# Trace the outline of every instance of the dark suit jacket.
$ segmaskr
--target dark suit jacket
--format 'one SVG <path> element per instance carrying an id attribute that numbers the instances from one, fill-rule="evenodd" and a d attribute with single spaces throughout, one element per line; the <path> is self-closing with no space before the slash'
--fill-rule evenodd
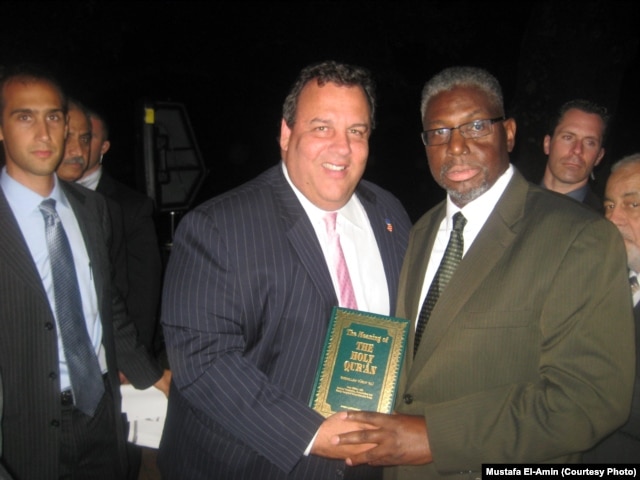
<path id="1" fill-rule="evenodd" d="M 4 436 L 3 449 L 3 463 L 16 479 L 58 479 L 58 469 L 61 410 L 57 337 L 54 318 L 38 272 L 22 234 L 4 195 L 0 188 L 0 319 L 0 365 L 5 385 L 2 430 Z M 126 315 L 123 301 L 111 285 L 111 268 L 108 253 L 108 242 L 110 238 L 110 223 L 103 197 L 81 186 L 61 182 L 62 187 L 76 215 L 92 265 L 92 269 L 103 327 L 103 340 L 108 368 L 108 377 L 114 397 L 116 412 L 120 412 L 119 380 L 116 372 L 119 367 L 136 387 L 145 388 L 156 382 L 162 371 L 136 342 L 134 328 Z M 116 427 L 120 435 L 121 461 L 126 463 L 123 422 L 118 421 Z"/>
<path id="2" fill-rule="evenodd" d="M 10 480 L 11 478 L 8 473 L 5 469 L 3 465 L 2 454 L 2 425 L 1 425 L 3 405 L 3 396 L 2 377 L 0 371 L 0 480 Z"/>
<path id="3" fill-rule="evenodd" d="M 159 322 L 158 315 L 162 275 L 162 264 L 153 216 L 154 209 L 152 200 L 146 196 L 117 181 L 103 170 L 96 191 L 108 198 L 113 227 L 114 245 L 120 244 L 119 250 L 111 255 L 116 258 L 115 272 L 117 285 L 125 300 L 129 315 L 138 332 L 138 341 L 154 354 L 158 348 L 156 340 Z"/>
<path id="4" fill-rule="evenodd" d="M 581 201 L 568 195 L 564 194 L 566 196 L 587 206 L 591 208 L 598 213 L 604 214 L 604 210 L 603 201 L 593 190 L 588 183 L 586 187 L 586 192 L 584 197 Z M 542 180 L 539 185 L 544 188 L 546 188 Z"/>
<path id="5" fill-rule="evenodd" d="M 627 464 L 640 462 L 640 303 L 634 307 L 634 314 L 636 329 L 635 334 L 636 356 L 634 389 L 630 415 L 626 423 L 612 434 L 607 437 L 591 450 L 584 455 L 583 460 L 586 463 L 616 463 Z"/>
<path id="6" fill-rule="evenodd" d="M 531 185 L 517 171 L 436 303 L 414 360 L 413 355 L 413 331 L 409 340 L 409 350 L 396 405 L 398 412 L 425 416 L 434 463 L 422 466 L 391 468 L 384 477 L 421 480 L 480 470 L 482 463 L 578 462 L 582 453 L 626 420 L 630 406 L 634 357 L 632 309 L 628 289 L 625 248 L 617 230 L 612 224 L 575 201 Z M 419 308 L 421 287 L 438 227 L 446 212 L 444 202 L 422 217 L 412 230 L 399 285 L 398 316 L 415 320 Z"/>
<path id="7" fill-rule="evenodd" d="M 329 271 L 311 223 L 278 164 L 247 184 L 205 203 L 184 217 L 178 228 L 166 275 L 163 296 L 162 320 L 174 382 L 169 398 L 169 407 L 159 454 L 159 466 L 165 479 L 199 478 L 242 479 L 328 479 L 342 476 L 344 461 L 331 461 L 302 454 L 324 419 L 308 405 L 332 307 L 338 304 Z M 363 180 L 356 191 L 365 208 L 380 249 L 390 291 L 391 309 L 395 309 L 397 280 L 410 226 L 408 215 L 394 196 Z M 393 232 L 387 231 L 387 221 L 393 224 Z"/>
<path id="8" fill-rule="evenodd" d="M 585 196 L 582 202 L 593 209 L 598 213 L 603 214 L 604 212 L 603 200 L 589 187 Z"/>

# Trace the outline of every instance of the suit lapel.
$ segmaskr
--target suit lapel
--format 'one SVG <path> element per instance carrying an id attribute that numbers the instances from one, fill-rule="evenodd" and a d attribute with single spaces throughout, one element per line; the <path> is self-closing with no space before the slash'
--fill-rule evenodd
<path id="1" fill-rule="evenodd" d="M 446 213 L 446 202 L 436 207 L 428 223 L 414 228 L 410 249 L 406 252 L 410 263 L 403 268 L 408 270 L 408 277 L 403 282 L 404 290 L 401 294 L 403 298 L 399 298 L 398 302 L 402 302 L 402 307 L 398 310 L 409 320 L 411 325 L 408 345 L 407 358 L 412 360 L 415 331 L 415 321 L 421 306 L 421 291 L 430 257 L 440 224 Z"/>
<path id="2" fill-rule="evenodd" d="M 275 197 L 289 241 L 319 292 L 328 302 L 337 305 L 338 301 L 327 265 L 320 245 L 312 225 L 302 206 L 282 173 L 281 166 L 277 166 L 272 170 L 271 181 Z M 361 183 L 357 188 L 356 193 L 366 212 L 377 242 L 383 263 L 388 285 L 391 312 L 395 311 L 396 292 L 398 280 L 397 268 L 394 267 L 392 256 L 398 249 L 394 244 L 394 235 L 387 230 L 389 223 L 392 227 L 394 219 L 392 215 L 380 210 L 375 193 Z"/>
<path id="3" fill-rule="evenodd" d="M 284 224 L 286 234 L 291 246 L 299 258 L 301 263 L 306 270 L 310 278 L 323 298 L 330 304 L 339 305 L 327 265 L 320 245 L 312 225 L 302 206 L 285 178 L 280 165 L 272 169 L 270 178 L 276 202 L 281 219 Z"/>
<path id="4" fill-rule="evenodd" d="M 0 242 L 7 254 L 3 256 L 7 268 L 11 270 L 12 274 L 21 279 L 41 296 L 42 300 L 48 304 L 48 299 L 44 290 L 40 276 L 19 226 L 1 188 L 0 189 L 0 218 L 4 219 L 5 228 L 0 228 Z"/>
<path id="5" fill-rule="evenodd" d="M 434 308 L 424 333 L 420 348 L 416 354 L 414 361 L 419 365 L 427 361 L 454 321 L 458 319 L 461 311 L 469 299 L 476 291 L 502 257 L 516 237 L 515 225 L 522 216 L 528 188 L 528 184 L 519 173 L 515 172 L 512 179 L 472 245 L 462 260 L 446 288 L 439 298 Z M 410 381 L 417 373 L 416 369 L 412 369 Z"/>
<path id="6" fill-rule="evenodd" d="M 105 242 L 105 239 L 98 236 L 100 232 L 104 231 L 102 227 L 97 222 L 97 215 L 89 215 L 86 196 L 77 185 L 71 185 L 61 181 L 60 184 L 72 208 L 81 232 L 90 262 L 97 297 L 101 312 L 104 311 L 102 304 L 104 297 L 103 292 L 104 284 L 103 271 L 106 267 L 108 272 L 108 264 L 105 268 L 103 261 L 97 257 L 95 245 L 99 242 Z"/>

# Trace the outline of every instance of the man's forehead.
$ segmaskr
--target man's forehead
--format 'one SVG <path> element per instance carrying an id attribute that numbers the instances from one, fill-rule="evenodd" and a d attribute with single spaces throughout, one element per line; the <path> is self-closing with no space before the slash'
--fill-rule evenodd
<path id="1" fill-rule="evenodd" d="M 556 130 L 560 131 L 572 128 L 583 127 L 583 126 L 594 127 L 598 130 L 597 134 L 601 135 L 604 128 L 604 122 L 599 114 L 584 111 L 576 108 L 572 108 L 565 112 L 558 123 Z"/>
<path id="2" fill-rule="evenodd" d="M 56 101 L 62 109 L 63 105 L 63 96 L 57 86 L 46 80 L 25 78 L 18 77 L 8 79 L 3 83 L 1 93 L 5 103 L 14 99 L 18 96 L 23 97 L 32 98 L 38 95 L 54 93 L 53 97 L 57 97 Z"/>
<path id="3" fill-rule="evenodd" d="M 70 108 L 68 111 L 70 125 L 74 127 L 82 130 L 91 131 L 91 125 L 86 115 L 80 110 L 76 108 Z"/>
<path id="4" fill-rule="evenodd" d="M 606 189 L 610 194 L 614 191 L 620 195 L 635 195 L 640 194 L 640 164 L 629 166 L 619 169 L 612 173 L 607 183 Z"/>

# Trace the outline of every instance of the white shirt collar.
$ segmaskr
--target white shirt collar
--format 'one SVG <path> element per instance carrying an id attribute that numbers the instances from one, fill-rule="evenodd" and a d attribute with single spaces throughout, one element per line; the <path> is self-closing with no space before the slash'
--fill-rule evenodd
<path id="1" fill-rule="evenodd" d="M 95 191 L 100 180 L 102 175 L 102 166 L 100 165 L 95 171 L 79 179 L 75 182 L 87 188 Z"/>
<path id="2" fill-rule="evenodd" d="M 477 198 L 467 204 L 462 208 L 456 206 L 447 194 L 447 216 L 448 222 L 451 221 L 452 216 L 460 210 L 467 219 L 477 219 L 484 223 L 504 192 L 514 173 L 514 167 L 510 163 L 508 167 L 503 173 L 489 189 Z"/>
<path id="3" fill-rule="evenodd" d="M 281 163 L 285 178 L 293 190 L 300 203 L 312 222 L 313 223 L 318 221 L 322 224 L 323 218 L 327 212 L 313 204 L 293 183 L 290 178 L 285 163 Z M 361 221 L 361 216 L 359 213 L 359 201 L 355 193 L 346 204 L 341 208 L 337 210 L 342 218 L 358 228 L 362 228 Z"/>

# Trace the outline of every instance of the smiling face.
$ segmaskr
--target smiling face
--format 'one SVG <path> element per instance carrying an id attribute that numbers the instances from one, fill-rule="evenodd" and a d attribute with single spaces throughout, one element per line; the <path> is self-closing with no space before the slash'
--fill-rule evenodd
<path id="1" fill-rule="evenodd" d="M 516 127 L 514 119 L 508 119 L 493 125 L 493 132 L 487 136 L 473 139 L 464 138 L 457 129 L 452 131 L 450 141 L 445 144 L 425 147 L 432 175 L 439 185 L 446 190 L 452 200 L 457 206 L 462 207 L 487 191 L 509 166 L 509 152 L 513 149 Z M 492 103 L 488 95 L 477 87 L 457 86 L 450 90 L 444 91 L 431 98 L 426 108 L 423 120 L 424 130 L 455 127 L 472 121 L 498 117 L 503 114 Z"/>
<path id="2" fill-rule="evenodd" d="M 601 117 L 597 114 L 585 112 L 576 108 L 567 110 L 556 127 L 552 136 L 546 135 L 544 139 L 543 148 L 548 157 L 544 179 L 544 183 L 547 188 L 562 193 L 568 193 L 586 184 L 589 176 L 594 167 L 598 165 L 604 156 L 605 151 L 602 145 L 605 126 Z"/>
<path id="3" fill-rule="evenodd" d="M 299 97 L 293 126 L 288 126 L 283 119 L 281 127 L 280 144 L 283 159 L 292 182 L 315 206 L 327 211 L 334 211 L 345 205 L 351 197 L 365 170 L 368 154 L 368 141 L 370 134 L 370 112 L 366 97 L 361 87 L 357 86 L 349 87 L 328 83 L 320 87 L 315 80 L 311 80 L 302 90 Z"/>
<path id="4" fill-rule="evenodd" d="M 66 119 L 64 114 L 63 99 L 57 88 L 45 81 L 23 81 L 16 79 L 5 83 L 2 93 L 3 97 L 2 124 L 0 128 L 0 138 L 4 145 L 7 173 L 18 182 L 43 196 L 47 196 L 53 187 L 53 174 L 62 156 L 66 132 Z"/>

